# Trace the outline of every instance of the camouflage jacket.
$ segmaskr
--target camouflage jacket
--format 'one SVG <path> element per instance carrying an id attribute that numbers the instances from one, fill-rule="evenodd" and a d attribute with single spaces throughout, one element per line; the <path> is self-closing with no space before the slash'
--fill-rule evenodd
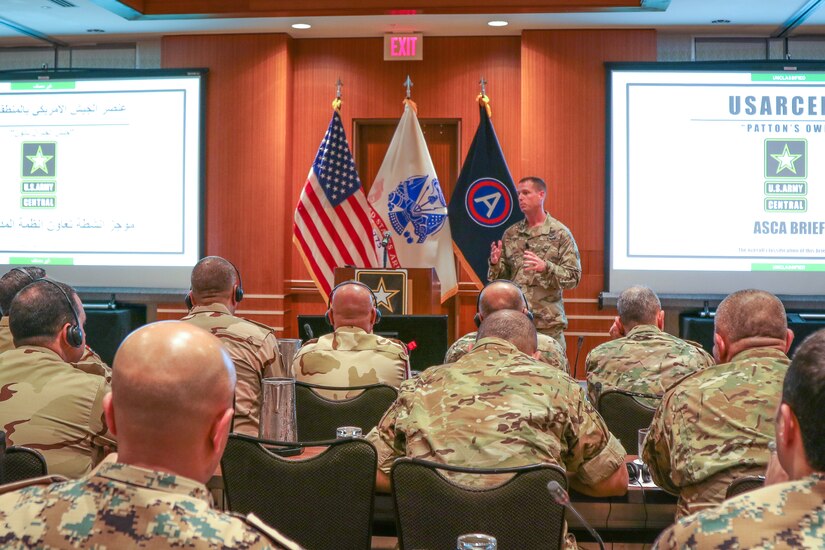
<path id="1" fill-rule="evenodd" d="M 27 446 L 41 452 L 45 457 L 49 473 L 75 478 L 85 475 L 115 444 L 113 436 L 109 433 L 103 418 L 102 401 L 110 386 L 103 377 L 82 372 L 63 360 L 54 352 L 46 348 L 31 346 L 23 346 L 0 354 L 0 424 L 6 432 L 8 444 Z"/>
<path id="2" fill-rule="evenodd" d="M 775 348 L 752 348 L 736 355 L 731 362 L 706 368 L 685 378 L 667 392 L 655 414 L 643 450 L 643 457 L 657 485 L 680 497 L 677 509 L 678 518 L 722 502 L 730 476 L 726 476 L 727 470 L 736 469 L 744 473 L 763 473 L 769 460 L 768 442 L 774 439 L 774 419 L 789 361 L 785 354 Z"/>
<path id="3" fill-rule="evenodd" d="M 714 364 L 713 357 L 703 349 L 660 330 L 654 325 L 636 325 L 625 337 L 600 344 L 589 353 L 586 360 L 588 394 L 592 403 L 598 403 L 597 383 L 601 384 L 601 392 L 611 389 L 617 389 L 662 396 L 668 388 L 686 376 Z M 658 407 L 658 401 L 649 400 L 649 406 Z"/>
<path id="4" fill-rule="evenodd" d="M 338 328 L 334 332 L 309 341 L 297 353 L 292 365 L 292 373 L 296 380 L 325 386 L 346 387 L 382 383 L 398 388 L 409 376 L 409 357 L 405 346 L 397 340 L 387 338 L 367 332 L 360 328 L 348 326 Z M 320 392 L 331 399 L 351 398 L 361 392 L 328 392 Z"/>
<path id="5" fill-rule="evenodd" d="M 9 316 L 2 316 L 0 319 L 0 353 L 13 349 L 14 349 L 13 341 L 9 326 Z"/>
<path id="6" fill-rule="evenodd" d="M 196 306 L 182 320 L 209 331 L 221 340 L 232 359 L 237 373 L 237 382 L 235 392 L 235 404 L 234 431 L 240 433 L 257 437 L 259 432 L 259 418 L 261 403 L 262 379 L 266 377 L 281 377 L 287 375 L 281 360 L 277 339 L 273 329 L 265 325 L 232 315 L 226 307 L 220 304 L 213 304 L 208 306 Z"/>
<path id="7" fill-rule="evenodd" d="M 495 338 L 484 338 L 456 363 L 430 368 L 401 386 L 398 399 L 368 436 L 378 451 L 378 467 L 387 474 L 394 459 L 403 456 L 425 459 L 457 466 L 486 467 L 506 467 L 540 463 L 560 465 L 587 485 L 595 484 L 609 477 L 624 462 L 625 452 L 620 442 L 609 432 L 602 419 L 585 398 L 583 388 L 565 374 L 518 351 L 511 343 Z M 480 480 L 456 475 L 464 483 L 475 486 Z"/>
<path id="8" fill-rule="evenodd" d="M 84 354 L 78 362 L 71 364 L 75 367 L 87 373 L 102 376 L 106 379 L 107 383 L 111 383 L 111 368 L 101 359 L 99 355 L 86 345 L 84 350 Z M 6 316 L 0 318 L 0 353 L 14 349 L 13 339 L 9 327 L 9 318 Z"/>
<path id="9" fill-rule="evenodd" d="M 179 548 L 294 549 L 299 547 L 264 525 L 264 532 L 255 521 L 222 513 L 213 509 L 211 497 L 205 486 L 189 478 L 119 463 L 103 464 L 93 475 L 83 479 L 44 486 L 32 486 L 0 496 L 0 543 L 5 548 Z"/>
<path id="10" fill-rule="evenodd" d="M 569 364 L 565 352 L 556 340 L 544 334 L 538 333 L 538 349 L 541 361 L 568 374 L 569 374 Z M 471 332 L 460 338 L 452 344 L 445 355 L 444 362 L 446 364 L 455 362 L 463 356 L 467 354 L 470 349 L 475 343 L 477 336 L 477 332 Z"/>
<path id="11" fill-rule="evenodd" d="M 825 473 L 816 473 L 802 479 L 770 486 L 738 496 L 716 507 L 682 519 L 660 535 L 654 547 L 660 549 L 701 548 L 705 549 L 796 548 L 825 548 Z"/>
<path id="12" fill-rule="evenodd" d="M 562 300 L 562 290 L 575 288 L 579 284 L 582 273 L 579 253 L 575 240 L 567 227 L 547 214 L 543 226 L 529 229 L 526 218 L 507 228 L 502 238 L 502 254 L 498 263 L 489 266 L 488 277 L 490 281 L 497 279 L 510 279 L 523 290 L 535 318 L 535 324 L 539 332 L 555 337 L 568 327 Z M 547 262 L 547 269 L 540 273 L 523 270 L 523 255 L 528 249 Z"/>

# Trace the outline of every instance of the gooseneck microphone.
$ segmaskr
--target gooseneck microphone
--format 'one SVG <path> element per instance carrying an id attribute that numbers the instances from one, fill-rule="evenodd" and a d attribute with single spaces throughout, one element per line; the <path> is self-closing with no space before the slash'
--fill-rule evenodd
<path id="1" fill-rule="evenodd" d="M 603 540 L 595 530 L 577 511 L 572 505 L 570 501 L 569 495 L 565 489 L 555 480 L 551 480 L 548 484 L 547 487 L 554 501 L 558 504 L 563 506 L 567 509 L 570 510 L 579 521 L 597 541 L 601 550 L 605 549 Z"/>
<path id="2" fill-rule="evenodd" d="M 308 340 L 314 339 L 314 334 L 312 329 L 309 323 L 305 323 L 303 326 L 304 330 L 308 337 Z"/>
<path id="3" fill-rule="evenodd" d="M 572 371 L 572 376 L 575 376 L 577 370 L 577 366 L 580 354 L 583 344 L 584 340 L 584 336 L 579 336 L 577 342 L 577 347 L 576 354 Z"/>

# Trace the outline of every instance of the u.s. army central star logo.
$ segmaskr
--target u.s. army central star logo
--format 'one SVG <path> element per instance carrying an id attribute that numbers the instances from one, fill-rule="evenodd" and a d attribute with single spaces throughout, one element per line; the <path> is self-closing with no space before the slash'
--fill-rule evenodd
<path id="1" fill-rule="evenodd" d="M 54 178 L 55 174 L 56 161 L 55 157 L 56 153 L 56 143 L 52 142 L 23 142 L 22 161 L 22 178 Z"/>
<path id="2" fill-rule="evenodd" d="M 384 278 L 381 277 L 377 288 L 373 292 L 376 299 L 376 306 L 384 306 L 390 313 L 394 313 L 391 301 L 392 297 L 399 293 L 399 290 L 388 290 L 385 285 Z"/>
<path id="3" fill-rule="evenodd" d="M 789 179 L 807 179 L 807 139 L 775 139 L 769 138 L 764 141 L 765 151 L 764 161 L 765 165 L 764 174 L 766 178 Z"/>
<path id="4" fill-rule="evenodd" d="M 776 171 L 777 174 L 786 169 L 794 174 L 798 173 L 794 164 L 802 155 L 800 154 L 792 154 L 790 153 L 788 144 L 785 144 L 784 148 L 781 154 L 772 154 L 771 157 L 775 159 L 778 163 Z"/>

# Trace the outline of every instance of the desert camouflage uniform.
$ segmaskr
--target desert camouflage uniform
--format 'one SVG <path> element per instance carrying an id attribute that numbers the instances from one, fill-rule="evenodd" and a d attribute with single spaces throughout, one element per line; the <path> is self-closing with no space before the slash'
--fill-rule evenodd
<path id="1" fill-rule="evenodd" d="M 346 326 L 308 342 L 301 348 L 292 363 L 292 372 L 296 380 L 319 385 L 345 387 L 382 383 L 398 388 L 409 376 L 409 357 L 405 346 L 400 341 L 369 333 L 358 327 Z M 341 399 L 353 397 L 361 392 L 345 392 L 319 391 L 330 399 Z"/>
<path id="2" fill-rule="evenodd" d="M 13 349 L 14 349 L 13 341 L 9 326 L 9 316 L 4 316 L 0 318 L 0 353 Z"/>
<path id="3" fill-rule="evenodd" d="M 554 338 L 566 349 L 563 332 L 568 327 L 562 300 L 562 290 L 575 288 L 579 284 L 582 273 L 578 248 L 569 229 L 560 222 L 547 214 L 543 225 L 529 229 L 526 218 L 507 228 L 502 238 L 502 254 L 498 263 L 489 266 L 488 277 L 490 281 L 497 279 L 510 279 L 521 288 L 535 317 L 535 324 L 538 331 Z M 528 249 L 547 262 L 547 269 L 540 273 L 523 270 L 524 252 Z"/>
<path id="4" fill-rule="evenodd" d="M 738 496 L 717 507 L 683 519 L 661 534 L 654 548 L 665 549 L 698 548 L 708 549 L 789 548 L 825 548 L 825 473 L 816 473 L 799 480 L 770 486 Z"/>
<path id="5" fill-rule="evenodd" d="M 568 374 L 569 374 L 569 364 L 565 352 L 556 340 L 544 334 L 538 333 L 538 349 L 541 361 Z M 444 360 L 444 364 L 453 363 L 468 353 L 469 349 L 474 345 L 477 337 L 477 332 L 471 332 L 457 340 L 451 345 L 446 354 Z"/>
<path id="6" fill-rule="evenodd" d="M 110 389 L 105 377 L 84 373 L 65 362 L 54 352 L 46 348 L 31 346 L 22 346 L 0 355 L 0 425 L 6 433 L 8 444 L 27 446 L 41 452 L 45 457 L 49 473 L 74 478 L 86 475 L 107 450 L 113 450 L 114 440 L 107 430 L 103 417 L 102 398 Z"/>
<path id="7" fill-rule="evenodd" d="M 478 341 L 471 351 L 454 364 L 429 368 L 417 377 L 402 384 L 398 399 L 368 436 L 378 451 L 378 467 L 388 474 L 394 458 L 406 456 L 459 466 L 484 467 L 508 467 L 539 463 L 556 464 L 575 474 L 582 483 L 592 485 L 609 477 L 624 462 L 625 452 L 620 442 L 609 432 L 602 419 L 584 397 L 584 390 L 571 378 L 518 351 L 511 343 L 495 338 L 485 338 Z M 459 475 L 463 483 L 478 485 L 479 480 Z"/>
<path id="8" fill-rule="evenodd" d="M 677 518 L 714 506 L 723 500 L 727 487 L 732 480 L 743 475 L 760 475 L 764 473 L 770 456 L 767 444 L 774 439 L 774 419 L 789 361 L 785 354 L 775 348 L 752 348 L 736 355 L 731 362 L 706 368 L 687 377 L 668 391 L 656 412 L 644 445 L 643 456 L 656 484 L 672 494 L 678 494 Z"/>
<path id="9" fill-rule="evenodd" d="M 235 316 L 223 305 L 217 303 L 206 306 L 195 306 L 182 320 L 206 330 L 217 337 L 226 348 L 233 361 L 237 375 L 235 398 L 234 432 L 257 437 L 259 433 L 259 417 L 261 405 L 262 379 L 268 377 L 280 377 L 287 376 L 280 354 L 277 340 L 274 330 L 266 325 Z"/>
<path id="10" fill-rule="evenodd" d="M 233 516 L 213 510 L 211 497 L 205 486 L 193 480 L 168 473 L 150 470 L 120 463 L 105 464 L 88 478 L 45 486 L 33 486 L 0 496 L 0 544 L 5 548 L 180 548 L 293 549 L 299 547 L 272 529 L 258 527 L 260 520 Z"/>
<path id="11" fill-rule="evenodd" d="M 107 383 L 111 383 L 111 368 L 101 359 L 99 355 L 86 345 L 84 350 L 84 354 L 78 362 L 71 364 L 75 367 L 87 373 L 102 376 L 106 379 Z M 12 337 L 9 327 L 9 319 L 7 315 L 0 319 L 0 353 L 10 350 L 14 348 Z"/>
<path id="12" fill-rule="evenodd" d="M 596 404 L 598 397 L 597 383 L 601 383 L 601 392 L 611 389 L 617 389 L 662 396 L 668 388 L 686 376 L 714 364 L 712 356 L 699 347 L 660 330 L 654 325 L 637 325 L 631 329 L 625 337 L 603 343 L 592 350 L 588 355 L 586 361 L 588 394 L 592 403 Z M 643 400 L 653 407 L 658 406 L 658 400 Z"/>

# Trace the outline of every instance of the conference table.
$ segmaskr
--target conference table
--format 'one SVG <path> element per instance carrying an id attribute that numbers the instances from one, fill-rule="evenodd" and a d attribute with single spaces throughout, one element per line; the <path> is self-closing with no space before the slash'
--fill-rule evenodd
<path id="1" fill-rule="evenodd" d="M 627 494 L 617 497 L 592 497 L 571 491 L 570 496 L 572 505 L 584 517 L 606 542 L 627 543 L 639 543 L 652 542 L 660 532 L 673 523 L 676 507 L 677 498 L 651 483 L 630 483 Z M 393 503 L 391 495 L 378 493 L 375 498 L 374 508 L 373 535 L 395 537 L 395 528 Z M 594 540 L 584 526 L 572 514 L 567 513 L 568 528 L 581 543 Z M 207 485 L 212 492 L 216 502 L 220 507 L 224 490 L 223 479 L 219 469 Z M 306 447 L 301 454 L 285 457 L 292 460 L 309 459 L 322 453 L 327 447 Z M 626 461 L 633 461 L 637 456 L 628 455 Z"/>

